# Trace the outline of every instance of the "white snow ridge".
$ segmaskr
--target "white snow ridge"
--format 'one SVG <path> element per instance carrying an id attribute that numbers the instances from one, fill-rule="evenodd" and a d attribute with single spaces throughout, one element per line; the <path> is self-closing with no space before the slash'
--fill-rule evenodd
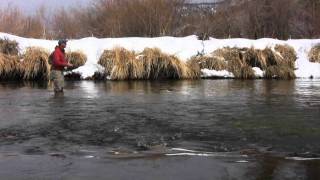
<path id="1" fill-rule="evenodd" d="M 311 63 L 308 59 L 308 53 L 313 46 L 320 42 L 320 39 L 314 40 L 303 39 L 299 40 L 290 40 L 284 41 L 273 39 L 267 39 L 267 38 L 255 40 L 243 39 L 217 39 L 211 38 L 203 43 L 202 41 L 197 39 L 196 35 L 179 38 L 175 37 L 140 38 L 141 37 L 119 38 L 110 38 L 98 39 L 93 37 L 74 40 L 69 40 L 67 50 L 75 51 L 79 50 L 84 52 L 88 59 L 85 65 L 72 71 L 81 73 L 83 78 L 89 77 L 93 76 L 95 72 L 101 70 L 101 66 L 97 63 L 101 54 L 107 49 L 111 49 L 115 47 L 121 47 L 139 52 L 148 47 L 153 48 L 155 47 L 160 49 L 166 53 L 175 55 L 182 60 L 186 61 L 193 56 L 200 52 L 210 53 L 219 48 L 228 47 L 248 48 L 253 47 L 259 49 L 263 49 L 267 47 L 273 48 L 276 44 L 287 44 L 293 47 L 297 54 L 296 68 L 295 73 L 298 78 L 320 78 L 320 63 Z M 7 38 L 18 42 L 20 50 L 24 51 L 27 47 L 34 46 L 42 47 L 52 52 L 57 44 L 57 40 L 45 40 L 19 37 L 5 33 L 0 33 L 0 38 Z M 227 71 L 218 71 L 202 69 L 203 77 L 217 77 L 232 78 L 234 77 L 232 73 Z M 264 72 L 255 66 L 253 69 L 257 78 L 262 77 Z"/>

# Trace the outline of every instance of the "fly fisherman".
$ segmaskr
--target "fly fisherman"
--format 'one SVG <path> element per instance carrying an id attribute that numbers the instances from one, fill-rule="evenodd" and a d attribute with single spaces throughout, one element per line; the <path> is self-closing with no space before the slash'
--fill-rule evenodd
<path id="1" fill-rule="evenodd" d="M 58 46 L 56 46 L 54 51 L 52 55 L 52 60 L 51 77 L 52 81 L 53 79 L 54 86 L 54 90 L 55 94 L 59 93 L 63 93 L 64 85 L 64 79 L 63 70 L 69 67 L 70 67 L 74 66 L 68 62 L 65 56 L 65 49 L 68 41 L 63 39 L 58 41 Z"/>

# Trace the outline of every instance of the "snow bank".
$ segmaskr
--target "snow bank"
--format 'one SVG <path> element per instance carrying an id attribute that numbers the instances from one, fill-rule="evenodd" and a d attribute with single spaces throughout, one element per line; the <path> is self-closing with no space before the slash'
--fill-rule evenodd
<path id="1" fill-rule="evenodd" d="M 310 63 L 307 57 L 308 53 L 314 44 L 320 43 L 320 39 L 316 40 L 309 40 L 305 39 L 301 40 L 292 40 L 282 41 L 274 39 L 261 39 L 257 40 L 241 39 L 217 39 L 211 38 L 210 40 L 202 42 L 196 38 L 198 37 L 194 36 L 182 37 L 183 38 L 170 37 L 146 38 L 111 38 L 99 39 L 92 37 L 75 40 L 70 40 L 68 44 L 67 51 L 71 50 L 72 51 L 80 50 L 84 52 L 88 58 L 88 60 L 84 66 L 74 70 L 76 72 L 80 72 L 84 78 L 92 76 L 95 71 L 99 71 L 102 67 L 97 64 L 99 58 L 104 49 L 111 49 L 115 47 L 123 47 L 129 50 L 140 51 L 147 47 L 151 48 L 155 47 L 160 48 L 163 52 L 176 55 L 183 61 L 187 61 L 191 56 L 195 55 L 199 52 L 210 53 L 218 48 L 222 48 L 227 46 L 232 47 L 249 47 L 247 48 L 253 47 L 257 49 L 264 49 L 265 47 L 269 47 L 273 48 L 276 44 L 287 44 L 293 47 L 297 53 L 298 58 L 296 64 L 296 69 L 295 73 L 298 78 L 310 78 L 308 77 L 320 78 L 320 63 Z M 20 49 L 23 51 L 30 46 L 40 46 L 52 52 L 57 43 L 55 40 L 42 40 L 38 39 L 24 38 L 4 33 L 0 33 L 0 38 L 8 38 L 11 40 L 16 40 L 19 44 Z M 220 77 L 232 77 L 232 73 L 207 70 L 202 70 L 204 76 L 209 77 L 209 76 Z M 257 77 L 259 77 L 264 74 L 260 69 L 254 68 L 255 73 Z"/>

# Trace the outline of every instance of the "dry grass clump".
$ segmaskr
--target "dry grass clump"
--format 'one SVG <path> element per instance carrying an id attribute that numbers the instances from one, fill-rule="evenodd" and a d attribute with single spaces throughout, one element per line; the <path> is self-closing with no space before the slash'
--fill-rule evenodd
<path id="1" fill-rule="evenodd" d="M 139 59 L 143 62 L 146 74 L 145 73 L 145 78 L 148 79 L 195 79 L 200 78 L 200 71 L 199 67 L 194 64 L 190 62 L 186 63 L 178 59 L 179 58 L 173 55 L 169 55 L 161 52 L 161 50 L 157 48 L 147 48 L 139 55 Z"/>
<path id="2" fill-rule="evenodd" d="M 216 58 L 226 62 L 227 64 L 227 69 L 232 68 L 229 66 L 233 66 L 235 64 L 241 65 L 241 66 L 245 64 L 245 62 L 243 62 L 243 55 L 241 49 L 237 48 L 223 47 L 225 48 L 218 49 L 213 52 L 212 51 L 212 56 Z"/>
<path id="3" fill-rule="evenodd" d="M 111 74 L 112 69 L 114 64 L 116 51 L 121 51 L 121 49 L 119 48 L 115 48 L 112 50 L 104 50 L 104 51 L 100 57 L 98 63 L 99 64 L 105 68 L 105 73 L 107 74 Z"/>
<path id="4" fill-rule="evenodd" d="M 19 51 L 18 44 L 16 41 L 12 41 L 6 38 L 4 39 L 0 39 L 0 53 L 6 54 L 9 55 L 18 55 Z"/>
<path id="5" fill-rule="evenodd" d="M 240 49 L 241 48 L 234 48 L 227 47 L 215 50 L 212 54 L 215 59 L 219 59 L 220 61 L 225 62 L 226 70 L 233 73 L 234 77 L 240 79 L 251 79 L 255 77 L 254 75 L 254 71 L 252 70 L 252 66 L 250 66 L 250 61 L 249 63 L 250 58 L 256 61 L 256 52 L 251 49 L 244 48 Z M 214 69 L 217 70 L 224 70 L 222 69 Z M 255 62 L 251 63 L 254 64 Z"/>
<path id="6" fill-rule="evenodd" d="M 196 63 L 199 65 L 200 69 L 213 69 L 219 71 L 228 69 L 227 68 L 227 63 L 223 58 L 216 56 L 213 57 L 209 56 L 193 56 L 189 61 L 189 62 Z"/>
<path id="7" fill-rule="evenodd" d="M 262 50 L 256 49 L 252 47 L 250 48 L 234 48 L 226 47 L 218 49 L 211 53 L 211 56 L 206 56 L 194 57 L 190 60 L 193 62 L 197 62 L 201 69 L 207 68 L 220 71 L 221 70 L 227 70 L 234 74 L 235 78 L 244 79 L 251 79 L 255 77 L 254 72 L 252 69 L 254 67 L 258 67 L 264 71 L 265 71 L 269 68 L 269 74 L 275 74 L 267 77 L 274 77 L 288 79 L 295 77 L 294 74 L 292 77 L 292 72 L 294 72 L 294 68 L 296 59 L 297 59 L 296 54 L 293 48 L 287 45 L 278 45 L 275 47 L 275 51 L 268 47 Z M 280 68 L 273 68 L 278 67 Z"/>
<path id="8" fill-rule="evenodd" d="M 181 61 L 175 56 L 166 54 L 161 52 L 161 50 L 157 48 L 146 48 L 140 55 L 140 60 L 143 62 L 146 74 L 145 75 L 147 79 L 161 79 L 165 78 L 174 79 L 183 79 L 187 78 L 187 74 L 188 68 L 185 63 Z"/>
<path id="9" fill-rule="evenodd" d="M 131 54 L 129 57 L 129 61 L 128 65 L 129 73 L 130 78 L 128 79 L 147 79 L 146 76 L 145 66 L 144 61 L 140 59 L 135 57 L 135 55 Z"/>
<path id="10" fill-rule="evenodd" d="M 278 55 L 274 53 L 274 51 L 270 48 L 268 47 L 266 48 L 261 51 L 260 58 L 264 61 L 265 61 L 266 65 L 263 69 L 264 71 L 267 67 L 271 66 L 275 66 L 280 64 L 281 60 L 281 56 Z"/>
<path id="11" fill-rule="evenodd" d="M 181 61 L 175 56 L 166 54 L 157 48 L 147 48 L 141 53 L 137 54 L 133 51 L 129 51 L 123 48 L 116 48 L 112 50 L 105 50 L 99 60 L 99 64 L 105 67 L 105 74 L 113 80 L 140 79 L 192 79 L 199 78 L 201 74 L 201 69 L 211 69 L 219 71 L 226 70 L 233 73 L 234 77 L 240 79 L 252 79 L 256 77 L 252 67 L 258 67 L 264 71 L 269 71 L 266 74 L 267 78 L 273 77 L 271 78 L 289 79 L 294 78 L 294 67 L 296 56 L 294 49 L 287 45 L 276 45 L 275 51 L 270 48 L 266 48 L 262 50 L 251 48 L 234 48 L 226 47 L 218 49 L 213 52 L 208 56 L 194 56 L 186 63 Z"/>
<path id="12" fill-rule="evenodd" d="M 267 53 L 270 52 L 269 49 L 261 50 L 254 49 L 252 46 L 251 48 L 245 49 L 244 50 L 243 57 L 247 65 L 248 65 L 252 67 L 258 67 L 263 70 L 265 70 L 267 66 L 268 59 L 270 58 L 269 56 L 274 54 L 271 54 Z"/>
<path id="13" fill-rule="evenodd" d="M 142 76 L 140 72 L 143 67 L 137 62 L 135 61 L 136 57 L 136 55 L 134 51 L 129 51 L 125 49 L 120 47 L 117 47 L 111 50 L 105 50 L 101 56 L 98 63 L 105 68 L 105 74 L 106 74 L 112 78 L 110 79 L 117 80 L 121 80 L 130 79 L 130 77 L 135 77 L 135 79 L 140 79 L 144 77 Z"/>
<path id="14" fill-rule="evenodd" d="M 75 66 L 72 68 L 77 68 L 84 65 L 85 64 L 87 60 L 87 56 L 81 51 L 76 51 L 74 52 L 69 52 L 66 54 L 67 60 L 68 58 L 69 63 L 73 64 Z"/>
<path id="15" fill-rule="evenodd" d="M 225 48 L 221 48 L 216 50 L 211 53 L 214 56 L 222 58 L 227 61 L 232 60 L 230 59 L 238 58 L 240 51 L 241 50 L 237 48 L 223 47 Z"/>
<path id="16" fill-rule="evenodd" d="M 106 73 L 112 80 L 143 79 L 187 79 L 196 78 L 200 77 L 200 73 L 196 72 L 196 69 L 191 69 L 193 68 L 192 64 L 185 63 L 181 61 L 175 56 L 169 55 L 162 53 L 160 49 L 154 48 L 147 48 L 141 53 L 137 54 L 133 51 L 129 51 L 123 48 L 115 48 L 112 50 L 105 50 L 100 58 L 98 63 L 104 67 Z"/>
<path id="17" fill-rule="evenodd" d="M 48 60 L 49 54 L 46 50 L 40 47 L 30 47 L 28 48 L 27 48 L 25 53 L 23 56 L 23 60 L 21 64 L 21 71 L 23 74 L 23 79 L 26 80 L 49 80 L 50 66 L 48 63 Z"/>
<path id="18" fill-rule="evenodd" d="M 135 73 L 131 72 L 134 71 L 136 72 L 140 70 L 134 70 L 135 65 L 133 64 L 136 56 L 134 51 L 129 51 L 123 48 L 116 48 L 115 51 L 115 57 L 113 61 L 113 67 L 110 75 L 112 80 L 119 80 L 134 79 L 130 76 Z M 140 79 L 142 77 L 140 77 L 136 79 Z"/>
<path id="19" fill-rule="evenodd" d="M 186 63 L 187 69 L 186 73 L 186 77 L 190 77 L 190 79 L 199 79 L 201 76 L 201 69 L 198 63 L 192 62 L 193 61 L 189 61 L 187 62 Z"/>
<path id="20" fill-rule="evenodd" d="M 247 49 L 244 52 L 243 58 L 248 65 L 254 67 L 258 67 L 263 70 L 266 70 L 267 67 L 270 66 L 286 64 L 286 62 L 284 62 L 284 58 L 278 53 L 277 53 L 270 48 L 268 47 L 262 50 L 258 49 L 254 49 L 252 46 L 251 48 Z M 293 65 L 294 67 L 294 63 L 293 61 Z"/>
<path id="21" fill-rule="evenodd" d="M 20 76 L 19 75 L 17 68 L 19 67 L 19 60 L 18 56 L 14 56 L 8 55 L 1 53 L 0 54 L 0 80 L 11 80 L 16 79 Z"/>
<path id="22" fill-rule="evenodd" d="M 310 62 L 319 63 L 320 63 L 320 44 L 318 44 L 313 47 L 312 48 L 309 53 L 308 55 L 309 59 Z"/>
<path id="23" fill-rule="evenodd" d="M 244 79 L 253 79 L 255 78 L 255 74 L 254 71 L 251 66 L 246 65 L 242 67 L 241 66 L 240 73 L 238 76 L 239 78 Z"/>
<path id="24" fill-rule="evenodd" d="M 242 79 L 253 79 L 255 77 L 254 72 L 252 68 L 252 66 L 247 65 L 243 59 L 239 58 L 235 58 L 228 61 L 227 71 L 232 72 L 235 77 L 235 78 Z"/>
<path id="25" fill-rule="evenodd" d="M 271 79 L 286 79 L 286 80 L 290 79 L 294 79 L 296 77 L 293 69 L 288 66 L 270 66 L 266 69 L 265 76 L 266 78 Z"/>
<path id="26" fill-rule="evenodd" d="M 227 48 L 223 50 L 225 51 L 224 55 L 227 62 L 227 69 L 228 71 L 233 73 L 236 79 L 237 78 L 243 79 L 242 74 L 242 68 L 247 65 L 244 59 L 242 58 L 243 56 L 240 50 L 236 48 Z"/>
<path id="27" fill-rule="evenodd" d="M 282 57 L 282 61 L 280 63 L 284 65 L 286 65 L 292 68 L 295 68 L 295 62 L 297 59 L 297 55 L 293 47 L 290 46 L 286 44 L 287 45 L 276 45 L 274 49 L 275 49 L 275 51 L 279 52 Z"/>

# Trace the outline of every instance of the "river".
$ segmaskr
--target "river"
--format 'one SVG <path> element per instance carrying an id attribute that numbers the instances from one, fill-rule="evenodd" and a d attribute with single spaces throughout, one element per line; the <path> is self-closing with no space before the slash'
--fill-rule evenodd
<path id="1" fill-rule="evenodd" d="M 67 82 L 64 95 L 54 95 L 51 87 L 46 83 L 18 82 L 0 82 L 0 179 L 166 179 L 285 179 L 320 179 L 320 80 L 305 80 L 299 79 L 294 81 L 262 80 L 244 80 L 156 81 L 114 81 L 101 82 L 85 81 Z"/>

